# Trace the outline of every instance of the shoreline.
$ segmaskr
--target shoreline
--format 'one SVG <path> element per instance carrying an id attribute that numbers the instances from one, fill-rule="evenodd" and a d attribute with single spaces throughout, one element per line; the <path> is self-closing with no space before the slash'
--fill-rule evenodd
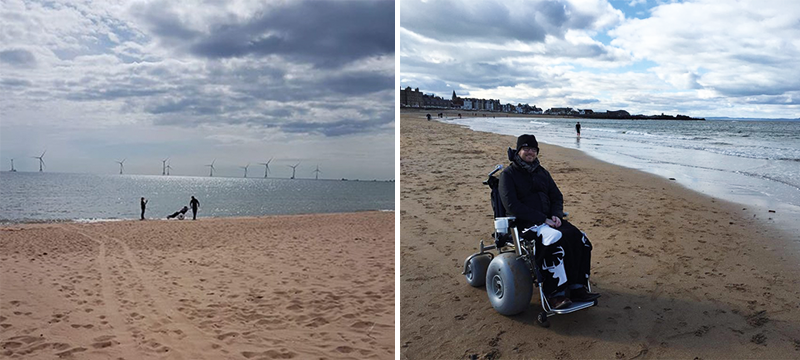
<path id="1" fill-rule="evenodd" d="M 679 114 L 675 115 L 645 115 L 639 114 L 626 117 L 604 117 L 605 113 L 598 113 L 581 115 L 547 114 L 532 114 L 512 113 L 499 111 L 477 110 L 444 109 L 430 108 L 421 108 L 401 107 L 401 113 L 431 113 L 432 118 L 439 113 L 446 113 L 457 116 L 459 114 L 477 114 L 510 117 L 529 117 L 552 118 L 579 119 L 608 120 L 655 120 L 688 121 L 706 121 L 706 118 L 695 118 Z"/>
<path id="2" fill-rule="evenodd" d="M 203 218 L 196 221 L 122 221 L 118 222 L 25 224 L 0 229 L 0 289 L 0 355 L 16 358 L 74 357 L 83 359 L 144 358 L 224 359 L 231 358 L 352 358 L 393 359 L 395 319 L 394 262 L 394 213 L 372 211 L 362 212 L 231 218 Z"/>
<path id="3" fill-rule="evenodd" d="M 536 316 L 541 309 L 538 293 L 534 293 L 528 310 L 512 318 L 497 314 L 488 302 L 485 288 L 471 288 L 461 274 L 464 258 L 476 252 L 479 240 L 489 241 L 493 230 L 489 190 L 481 183 L 496 164 L 508 165 L 504 148 L 514 145 L 515 137 L 474 131 L 458 125 L 425 120 L 425 114 L 401 113 L 401 300 L 401 359 L 529 357 L 546 358 L 740 358 L 795 358 L 800 356 L 800 322 L 798 253 L 795 239 L 767 224 L 752 220 L 741 206 L 689 190 L 679 184 L 648 173 L 605 163 L 577 150 L 540 143 L 542 165 L 550 171 L 564 195 L 571 222 L 587 233 L 593 244 L 591 284 L 602 296 L 597 307 L 552 318 L 549 330 L 536 326 Z"/>
<path id="4" fill-rule="evenodd" d="M 143 221 L 137 218 L 92 218 L 88 219 L 53 219 L 31 220 L 9 221 L 6 222 L 0 221 L 0 228 L 17 225 L 38 224 L 60 224 L 64 223 L 69 224 L 73 223 L 78 224 L 109 223 L 133 221 L 131 222 L 138 222 Z M 275 214 L 251 216 L 203 216 L 202 219 L 241 219 L 266 218 L 272 217 L 289 216 L 319 215 L 334 214 L 355 214 L 369 212 L 394 212 L 396 209 L 378 209 L 376 210 L 367 210 L 340 212 L 301 213 L 293 214 Z M 176 219 L 156 218 L 149 218 L 145 217 L 144 221 L 180 221 L 193 220 L 186 218 L 183 220 Z M 202 218 L 198 217 L 198 221 Z"/>
<path id="5" fill-rule="evenodd" d="M 738 172 L 722 173 L 714 168 L 705 168 L 701 165 L 679 161 L 675 162 L 648 157 L 639 158 L 628 153 L 609 151 L 609 142 L 598 142 L 592 138 L 584 139 L 582 147 L 579 141 L 572 143 L 560 137 L 554 138 L 552 133 L 548 133 L 540 142 L 568 149 L 578 150 L 591 157 L 600 161 L 633 170 L 645 172 L 666 180 L 674 181 L 690 191 L 736 205 L 751 218 L 767 222 L 781 230 L 784 236 L 790 236 L 800 232 L 800 224 L 796 220 L 800 214 L 796 196 L 792 195 L 797 191 L 796 185 L 769 177 L 765 178 Z M 665 150 L 675 156 L 701 156 L 705 154 L 684 154 L 678 150 Z M 458 121 L 453 117 L 435 120 L 449 124 Z M 506 131 L 496 131 L 501 135 L 514 133 L 514 129 Z M 765 160 L 754 157 L 751 162 L 757 164 Z M 550 117 L 554 119 L 575 121 L 565 117 Z M 626 143 L 625 147 L 636 147 L 635 143 Z M 800 240 L 794 245 L 800 250 Z M 469 129 L 468 125 L 459 125 Z M 722 156 L 717 153 L 711 156 Z"/>

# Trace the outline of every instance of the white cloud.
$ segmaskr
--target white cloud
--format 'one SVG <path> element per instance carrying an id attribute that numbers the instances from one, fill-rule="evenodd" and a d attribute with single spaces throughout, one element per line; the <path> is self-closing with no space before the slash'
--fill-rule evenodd
<path id="1" fill-rule="evenodd" d="M 796 65 L 800 50 L 800 3 L 748 0 L 729 2 L 707 0 L 615 3 L 622 6 L 650 6 L 645 18 L 626 17 L 607 0 L 581 1 L 529 2 L 466 2 L 464 6 L 448 1 L 429 2 L 405 1 L 401 4 L 401 84 L 417 87 L 426 92 L 450 92 L 454 88 L 459 94 L 497 99 L 506 102 L 526 102 L 546 107 L 562 106 L 593 107 L 600 110 L 625 108 L 633 113 L 659 113 L 667 109 L 684 114 L 700 116 L 800 117 L 800 69 Z M 759 113 L 746 113 L 757 108 Z"/>
<path id="2" fill-rule="evenodd" d="M 91 157 L 131 158 L 125 169 L 136 169 L 136 159 L 129 154 L 153 152 L 157 157 L 187 151 L 183 147 L 194 141 L 209 151 L 230 152 L 230 157 L 243 153 L 235 147 L 261 148 L 277 157 L 298 157 L 292 142 L 300 140 L 300 134 L 324 147 L 341 137 L 347 138 L 353 151 L 373 151 L 358 141 L 359 136 L 393 139 L 394 73 L 394 27 L 394 6 L 388 2 L 226 1 L 36 1 L 0 0 L 0 18 L 4 19 L 0 39 L 0 115 L 2 119 L 2 160 L 47 148 L 54 161 L 48 164 L 52 171 L 104 171 L 103 160 L 77 165 Z M 394 177 L 393 152 L 369 155 L 361 172 L 380 173 L 381 179 Z M 317 153 L 325 162 L 342 162 L 326 153 Z M 271 43 L 271 36 L 287 36 L 287 42 Z M 187 170 L 191 152 L 187 152 L 183 167 Z M 344 177 L 368 177 L 356 174 L 340 174 Z M 73 135 L 81 141 L 72 141 L 63 134 Z M 164 134 L 181 134 L 178 139 Z M 277 145 L 265 141 L 285 141 Z M 343 18 L 347 21 L 326 21 Z"/>

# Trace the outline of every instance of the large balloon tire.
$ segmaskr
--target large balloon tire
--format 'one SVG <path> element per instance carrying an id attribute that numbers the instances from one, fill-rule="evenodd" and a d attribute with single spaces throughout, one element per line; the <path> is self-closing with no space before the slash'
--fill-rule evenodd
<path id="1" fill-rule="evenodd" d="M 530 270 L 522 259 L 518 259 L 516 253 L 502 253 L 495 257 L 490 264 L 486 276 L 486 288 L 489 299 L 495 310 L 501 314 L 509 316 L 518 314 L 524 311 L 530 304 L 531 298 L 533 291 L 533 281 Z"/>
<path id="2" fill-rule="evenodd" d="M 485 285 L 486 275 L 487 270 L 491 261 L 491 257 L 488 255 L 480 255 L 467 260 L 465 266 L 466 269 L 465 274 L 465 278 L 470 285 L 474 287 L 481 287 Z"/>

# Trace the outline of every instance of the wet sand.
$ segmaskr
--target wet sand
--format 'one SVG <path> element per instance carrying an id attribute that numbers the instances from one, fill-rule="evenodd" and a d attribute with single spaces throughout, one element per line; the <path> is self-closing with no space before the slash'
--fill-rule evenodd
<path id="1" fill-rule="evenodd" d="M 0 228 L 0 356 L 11 358 L 139 359 L 161 358 L 168 359 L 393 359 L 395 354 L 394 261 L 394 212 L 363 212 L 359 213 L 280 216 L 257 218 L 205 218 L 194 221 L 129 221 L 86 224 L 71 223 L 14 225 Z"/>
<path id="2" fill-rule="evenodd" d="M 425 120 L 425 112 L 404 111 L 401 115 L 401 276 L 401 359 L 595 358 L 616 359 L 676 358 L 800 358 L 800 260 L 796 237 L 770 228 L 767 214 L 753 215 L 746 207 L 713 199 L 656 176 L 604 163 L 575 150 L 540 144 L 542 163 L 552 174 L 565 197 L 565 210 L 569 212 L 571 222 L 586 232 L 594 245 L 591 284 L 602 296 L 597 307 L 549 319 L 552 327 L 545 329 L 535 323 L 541 307 L 537 288 L 526 312 L 509 318 L 493 311 L 484 288 L 469 287 L 462 274 L 464 258 L 477 251 L 480 239 L 490 243 L 493 229 L 489 190 L 482 182 L 496 164 L 508 165 L 505 148 L 515 145 L 515 137 L 471 131 L 460 126 Z"/>

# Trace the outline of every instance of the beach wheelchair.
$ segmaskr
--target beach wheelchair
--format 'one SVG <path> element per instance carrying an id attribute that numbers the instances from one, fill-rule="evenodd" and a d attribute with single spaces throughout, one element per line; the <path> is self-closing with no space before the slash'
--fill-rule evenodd
<path id="1" fill-rule="evenodd" d="M 486 286 L 487 295 L 494 309 L 501 314 L 509 316 L 518 314 L 526 310 L 530 304 L 534 285 L 538 287 L 543 311 L 537 317 L 537 323 L 544 327 L 549 327 L 548 316 L 567 314 L 597 305 L 597 300 L 586 302 L 574 302 L 566 308 L 552 309 L 543 290 L 543 276 L 535 260 L 535 240 L 527 240 L 521 237 L 513 217 L 506 216 L 499 194 L 499 179 L 493 175 L 504 168 L 498 164 L 483 183 L 490 187 L 495 228 L 493 244 L 485 245 L 483 240 L 480 241 L 479 252 L 471 255 L 465 260 L 463 273 L 468 283 L 474 287 Z M 591 285 L 587 283 L 588 290 L 591 291 Z M 497 250 L 495 255 L 491 250 Z"/>

